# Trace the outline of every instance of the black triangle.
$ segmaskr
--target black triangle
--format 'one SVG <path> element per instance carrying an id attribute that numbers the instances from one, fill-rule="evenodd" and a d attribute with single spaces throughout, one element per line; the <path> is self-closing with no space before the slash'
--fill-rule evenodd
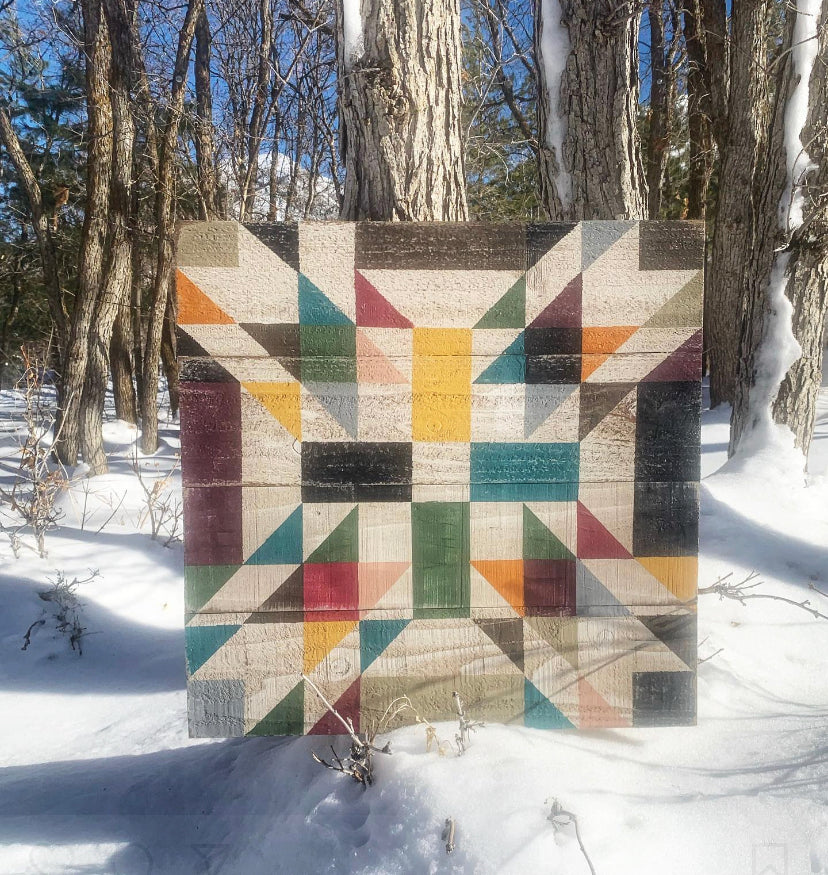
<path id="1" fill-rule="evenodd" d="M 209 353 L 190 335 L 186 331 L 182 326 L 178 325 L 176 328 L 176 355 L 179 357 L 208 357 Z"/>
<path id="2" fill-rule="evenodd" d="M 299 565 L 287 578 L 257 609 L 258 612 L 283 611 L 304 611 L 303 565 Z"/>
<path id="3" fill-rule="evenodd" d="M 476 618 L 475 622 L 481 630 L 485 633 L 518 668 L 523 674 L 524 670 L 524 655 L 523 620 L 519 618 L 503 618 L 505 619 L 483 620 Z"/>
<path id="4" fill-rule="evenodd" d="M 527 270 L 535 266 L 541 259 L 548 252 L 562 239 L 576 227 L 576 223 L 531 223 L 526 226 L 526 244 Z"/>
<path id="5" fill-rule="evenodd" d="M 251 224 L 244 226 L 258 239 L 294 270 L 299 271 L 300 267 L 299 250 L 299 238 L 298 225 L 294 223 L 287 224 L 283 223 L 262 223 L 260 224 Z"/>
<path id="6" fill-rule="evenodd" d="M 298 324 L 254 323 L 240 323 L 240 327 L 267 351 L 269 355 L 275 357 L 284 368 L 297 380 L 301 380 L 301 354 L 300 329 Z"/>
<path id="7" fill-rule="evenodd" d="M 580 383 L 579 440 L 583 440 L 618 403 L 630 392 L 636 387 L 636 383 Z"/>
<path id="8" fill-rule="evenodd" d="M 697 645 L 696 616 L 692 614 L 669 614 L 653 616 L 636 616 L 638 620 L 689 667 L 695 670 L 697 659 Z"/>
<path id="9" fill-rule="evenodd" d="M 218 362 L 211 358 L 181 358 L 179 368 L 179 382 L 224 383 L 235 383 L 239 381 Z"/>

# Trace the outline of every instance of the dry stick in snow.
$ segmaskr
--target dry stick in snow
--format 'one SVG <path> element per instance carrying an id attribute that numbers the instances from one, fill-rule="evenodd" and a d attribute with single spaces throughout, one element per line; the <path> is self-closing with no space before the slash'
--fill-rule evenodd
<path id="1" fill-rule="evenodd" d="M 556 832 L 560 830 L 571 823 L 574 827 L 575 835 L 582 853 L 587 863 L 591 875 L 596 875 L 596 871 L 586 850 L 580 834 L 577 818 L 575 814 L 562 808 L 558 799 L 552 799 L 552 808 L 548 818 Z"/>
<path id="2" fill-rule="evenodd" d="M 747 599 L 762 599 L 777 600 L 802 609 L 815 617 L 828 620 L 828 615 L 824 614 L 810 606 L 810 600 L 798 601 L 774 594 L 747 592 L 763 584 L 763 580 L 755 580 L 759 576 L 758 572 L 752 572 L 744 579 L 737 583 L 731 582 L 732 572 L 719 578 L 712 586 L 698 588 L 698 594 L 717 594 L 720 599 L 727 598 L 738 601 L 744 605 Z M 816 588 L 811 585 L 812 590 Z"/>

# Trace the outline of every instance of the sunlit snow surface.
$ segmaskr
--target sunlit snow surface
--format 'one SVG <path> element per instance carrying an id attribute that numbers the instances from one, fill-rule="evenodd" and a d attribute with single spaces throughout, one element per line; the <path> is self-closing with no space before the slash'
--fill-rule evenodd
<path id="1" fill-rule="evenodd" d="M 64 501 L 64 524 L 47 538 L 48 560 L 26 550 L 15 561 L 5 539 L 0 543 L 0 872 L 141 875 L 152 873 L 543 873 L 577 875 L 588 871 L 571 829 L 556 833 L 547 817 L 552 797 L 577 814 L 584 842 L 599 875 L 711 875 L 828 872 L 828 623 L 777 601 L 723 602 L 706 595 L 700 601 L 700 659 L 722 651 L 699 667 L 699 726 L 694 728 L 551 732 L 490 726 L 477 731 L 464 757 L 428 754 L 423 730 L 414 727 L 392 735 L 393 756 L 377 758 L 377 784 L 365 793 L 350 780 L 316 766 L 309 753 L 325 749 L 324 739 L 189 741 L 186 730 L 181 546 L 163 547 L 137 528 L 143 496 L 132 469 L 134 430 L 111 419 L 104 428 L 114 473 L 86 484 L 81 478 Z M 777 469 L 772 458 L 726 466 L 727 411 L 704 412 L 701 584 L 731 571 L 736 580 L 756 568 L 766 583 L 759 591 L 810 602 L 828 614 L 828 599 L 809 589 L 809 583 L 828 593 L 828 391 L 823 391 L 807 486 Z M 36 596 L 56 569 L 84 577 L 92 567 L 102 576 L 82 588 L 87 634 L 82 658 L 71 652 L 68 640 L 47 625 L 34 629 L 30 648 L 22 652 L 23 634 L 48 606 Z M 18 419 L 12 392 L 0 395 L 0 467 L 8 473 Z M 170 469 L 178 448 L 177 424 L 165 422 L 158 456 L 140 459 L 149 479 Z M 440 835 L 447 816 L 456 821 L 456 851 L 448 857 Z M 456 727 L 446 723 L 440 733 L 451 740 Z"/>

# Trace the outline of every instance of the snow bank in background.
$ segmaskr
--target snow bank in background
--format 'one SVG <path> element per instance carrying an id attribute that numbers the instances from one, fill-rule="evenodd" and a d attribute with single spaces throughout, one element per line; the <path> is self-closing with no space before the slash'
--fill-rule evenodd
<path id="1" fill-rule="evenodd" d="M 798 81 L 787 101 L 784 117 L 784 141 L 787 171 L 787 184 L 779 208 L 780 225 L 791 233 L 802 225 L 804 200 L 801 184 L 805 176 L 814 166 L 801 139 L 802 132 L 807 120 L 809 97 L 809 87 L 812 70 L 818 51 L 818 29 L 822 0 L 797 0 L 791 52 L 794 77 L 798 77 Z"/>
<path id="2" fill-rule="evenodd" d="M 361 0 L 341 0 L 342 4 L 343 28 L 343 48 L 345 69 L 350 70 L 355 62 L 360 59 L 364 51 L 364 37 L 360 6 Z"/>
<path id="3" fill-rule="evenodd" d="M 554 177 L 554 181 L 558 197 L 562 205 L 567 208 L 572 202 L 572 178 L 564 163 L 563 147 L 568 127 L 567 114 L 562 114 L 560 106 L 561 84 L 570 51 L 569 29 L 562 23 L 562 12 L 559 0 L 541 0 L 540 35 L 541 63 L 546 84 L 548 100 L 545 137 L 547 144 L 554 152 L 558 169 Z"/>

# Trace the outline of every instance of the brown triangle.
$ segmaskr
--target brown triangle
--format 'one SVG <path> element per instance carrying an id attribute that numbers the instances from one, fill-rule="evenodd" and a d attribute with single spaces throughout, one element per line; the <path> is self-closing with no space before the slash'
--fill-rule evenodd
<path id="1" fill-rule="evenodd" d="M 276 611 L 297 612 L 304 612 L 303 566 L 299 565 L 286 579 L 256 610 L 262 612 Z"/>
<path id="2" fill-rule="evenodd" d="M 482 631 L 486 634 L 517 667 L 523 674 L 524 670 L 523 625 L 523 620 L 519 618 L 506 618 L 487 620 L 476 618 L 475 622 Z"/>
<path id="3" fill-rule="evenodd" d="M 629 392 L 636 388 L 636 383 L 582 383 L 580 393 L 580 407 L 579 440 L 583 440 L 621 401 Z"/>

